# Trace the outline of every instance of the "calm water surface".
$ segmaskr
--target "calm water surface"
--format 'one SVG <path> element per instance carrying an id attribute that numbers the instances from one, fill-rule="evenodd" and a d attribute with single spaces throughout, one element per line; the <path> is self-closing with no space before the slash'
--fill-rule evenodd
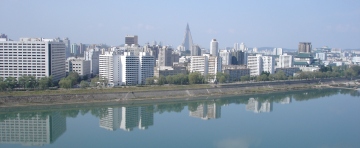
<path id="1" fill-rule="evenodd" d="M 31 108 L 27 107 L 11 108 L 0 108 L 0 147 L 8 148 L 19 147 L 153 147 L 193 147 L 200 148 L 217 147 L 221 148 L 244 147 L 360 147 L 360 92 L 351 90 L 325 89 L 321 90 L 312 90 L 293 92 L 246 96 L 236 96 L 217 98 L 209 98 L 205 100 L 191 101 L 191 100 L 173 103 L 164 102 L 155 104 L 131 105 L 92 105 L 64 106 L 60 108 L 42 107 Z"/>

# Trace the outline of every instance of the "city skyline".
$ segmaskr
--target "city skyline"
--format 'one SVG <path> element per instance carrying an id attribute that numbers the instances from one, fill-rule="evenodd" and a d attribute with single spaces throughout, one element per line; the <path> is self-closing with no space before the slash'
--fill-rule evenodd
<path id="1" fill-rule="evenodd" d="M 215 37 L 219 42 L 219 48 L 231 47 L 236 43 L 244 42 L 249 47 L 277 47 L 297 49 L 298 42 L 311 42 L 314 48 L 325 46 L 346 49 L 359 49 L 360 45 L 357 41 L 360 37 L 360 18 L 359 1 L 352 0 L 342 1 L 326 1 L 320 0 L 315 2 L 293 1 L 289 2 L 277 1 L 267 1 L 247 2 L 229 1 L 221 3 L 214 1 L 201 2 L 185 1 L 178 2 L 162 1 L 142 1 L 140 6 L 138 2 L 126 1 L 97 2 L 79 1 L 15 1 L 5 0 L 0 7 L 5 13 L 0 14 L 4 21 L 0 25 L 0 32 L 8 35 L 10 39 L 17 40 L 22 37 L 43 37 L 47 38 L 68 37 L 72 43 L 79 43 L 98 44 L 103 43 L 115 46 L 124 44 L 123 38 L 127 35 L 139 35 L 139 44 L 143 45 L 148 42 L 157 41 L 175 48 L 182 43 L 184 35 L 184 29 L 188 23 L 190 27 L 194 44 L 209 49 L 209 41 Z M 144 13 L 147 8 L 153 8 L 156 7 Z M 117 7 L 120 6 L 134 6 L 138 7 Z M 72 5 L 65 5 L 67 2 Z"/>

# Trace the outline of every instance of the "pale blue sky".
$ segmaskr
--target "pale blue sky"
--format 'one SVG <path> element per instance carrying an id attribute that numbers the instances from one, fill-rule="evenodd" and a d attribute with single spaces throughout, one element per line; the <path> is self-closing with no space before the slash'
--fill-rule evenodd
<path id="1" fill-rule="evenodd" d="M 181 44 L 183 39 L 186 23 L 189 23 L 194 43 L 198 44 L 202 47 L 208 48 L 212 38 L 217 38 L 220 48 L 232 47 L 235 42 L 243 42 L 249 47 L 259 47 L 270 46 L 297 49 L 298 42 L 305 41 L 312 42 L 313 47 L 320 47 L 326 45 L 335 48 L 360 48 L 360 0 L 249 0 L 245 1 L 239 0 L 228 1 L 202 0 L 129 0 L 125 1 L 121 0 L 34 0 L 1 0 L 0 5 L 1 14 L 0 33 L 5 33 L 12 39 L 17 40 L 21 37 L 42 37 L 46 38 L 63 37 L 69 37 L 72 43 L 105 43 L 111 45 L 117 45 L 124 44 L 124 35 L 138 35 L 140 45 L 155 40 L 175 47 Z"/>

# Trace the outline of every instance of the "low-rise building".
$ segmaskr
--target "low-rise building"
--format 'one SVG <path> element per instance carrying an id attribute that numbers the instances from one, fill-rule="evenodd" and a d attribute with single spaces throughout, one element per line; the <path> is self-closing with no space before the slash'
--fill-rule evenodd
<path id="1" fill-rule="evenodd" d="M 245 66 L 235 65 L 226 65 L 228 66 L 223 66 L 223 73 L 228 74 L 229 76 L 229 81 L 239 81 L 241 77 L 241 76 L 245 76 L 250 75 L 250 69 Z"/>
<path id="2" fill-rule="evenodd" d="M 284 68 L 276 68 L 275 73 L 280 72 L 278 71 L 283 71 L 287 77 L 289 76 L 293 76 L 294 74 L 295 73 L 300 71 L 300 68 L 298 67 L 288 67 Z"/>
<path id="3" fill-rule="evenodd" d="M 66 61 L 66 71 L 67 73 L 72 72 L 70 71 L 76 72 L 81 76 L 89 76 L 91 73 L 91 62 L 82 58 L 69 57 Z"/>
<path id="4" fill-rule="evenodd" d="M 186 67 L 178 66 L 159 66 L 161 67 L 156 67 L 154 70 L 154 75 L 155 77 L 159 77 L 161 75 L 167 77 L 165 76 L 173 75 L 182 74 L 180 73 L 185 74 L 187 73 Z"/>

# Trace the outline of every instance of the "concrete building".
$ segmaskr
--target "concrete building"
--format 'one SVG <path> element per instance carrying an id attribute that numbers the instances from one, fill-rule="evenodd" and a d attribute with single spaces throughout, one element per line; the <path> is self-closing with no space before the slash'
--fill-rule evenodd
<path id="1" fill-rule="evenodd" d="M 218 56 L 219 51 L 218 44 L 217 40 L 216 39 L 212 39 L 210 43 L 210 55 L 213 56 Z"/>
<path id="2" fill-rule="evenodd" d="M 283 53 L 283 49 L 281 48 L 274 48 L 273 51 L 273 55 L 282 55 Z"/>
<path id="3" fill-rule="evenodd" d="M 283 55 L 280 55 L 279 57 L 279 61 L 277 65 L 278 69 L 279 68 L 294 67 L 293 66 L 294 59 L 292 55 L 288 55 L 287 54 Z"/>
<path id="4" fill-rule="evenodd" d="M 245 66 L 235 65 L 223 65 L 222 69 L 223 73 L 228 74 L 229 76 L 229 81 L 233 82 L 234 81 L 239 81 L 242 76 L 245 76 L 250 75 L 250 69 Z"/>
<path id="5" fill-rule="evenodd" d="M 170 75 L 185 74 L 187 73 L 186 67 L 176 66 L 171 66 L 173 67 L 167 66 L 159 66 L 161 67 L 156 67 L 154 70 L 154 75 L 155 77 L 159 77 L 160 75 L 165 76 L 165 77 Z"/>
<path id="6" fill-rule="evenodd" d="M 122 75 L 122 70 L 120 66 L 120 55 L 119 55 L 114 52 L 105 52 L 105 54 L 99 55 L 99 79 L 107 81 L 109 87 L 110 86 L 117 86 L 122 85 L 122 80 L 121 73 Z"/>
<path id="7" fill-rule="evenodd" d="M 202 55 L 201 52 L 201 48 L 197 45 L 193 45 L 191 49 L 191 54 L 189 55 L 194 56 L 201 56 Z"/>
<path id="8" fill-rule="evenodd" d="M 321 60 L 322 61 L 326 61 L 327 59 L 327 53 L 316 53 L 315 56 L 315 58 Z"/>
<path id="9" fill-rule="evenodd" d="M 208 56 L 191 56 L 190 60 L 190 64 L 189 71 L 192 72 L 199 72 L 203 75 L 207 75 L 208 73 L 208 64 L 209 64 L 208 60 Z"/>
<path id="10" fill-rule="evenodd" d="M 231 52 L 227 50 L 221 50 L 219 54 L 220 58 L 221 56 L 222 61 L 222 65 L 230 65 L 231 63 L 231 59 L 232 55 L 231 57 Z"/>
<path id="11" fill-rule="evenodd" d="M 173 65 L 172 60 L 171 61 L 173 49 L 169 47 L 165 46 L 161 47 L 163 48 L 159 48 L 158 61 L 158 66 L 171 66 Z"/>
<path id="12" fill-rule="evenodd" d="M 126 36 L 125 37 L 125 43 L 127 46 L 138 45 L 138 36 L 136 35 L 128 35 Z"/>
<path id="13" fill-rule="evenodd" d="M 268 73 L 272 74 L 274 73 L 275 65 L 275 58 L 272 56 L 265 56 L 258 54 L 255 56 L 248 56 L 248 65 L 247 65 L 250 70 L 250 76 L 256 76 L 260 75 L 263 71 L 266 72 L 270 72 Z"/>
<path id="14" fill-rule="evenodd" d="M 84 59 L 90 61 L 90 71 L 93 76 L 97 75 L 98 73 L 99 75 L 99 61 L 100 49 L 98 48 L 89 48 L 91 49 L 87 49 L 84 54 Z"/>
<path id="15" fill-rule="evenodd" d="M 299 42 L 298 49 L 298 53 L 311 53 L 311 51 L 312 47 L 311 42 Z"/>
<path id="16" fill-rule="evenodd" d="M 198 56 L 192 56 L 191 58 L 191 62 L 189 67 L 189 71 L 192 72 L 198 72 L 205 76 L 209 75 L 210 76 L 214 76 L 214 79 L 210 79 L 209 81 L 212 82 L 214 82 L 216 74 L 222 70 L 222 66 L 221 62 L 222 62 L 220 57 L 214 57 L 207 54 L 208 55 Z"/>
<path id="17" fill-rule="evenodd" d="M 139 83 L 137 84 L 145 84 L 146 82 L 146 78 L 149 78 L 154 76 L 154 72 L 155 62 L 154 64 L 155 58 L 148 53 L 146 52 L 141 52 L 139 55 L 138 60 L 139 58 L 139 79 L 138 77 Z"/>
<path id="18" fill-rule="evenodd" d="M 82 58 L 69 57 L 66 61 L 65 65 L 67 74 L 68 73 L 72 71 L 75 72 L 76 72 L 81 76 L 90 76 L 91 72 L 90 67 L 91 62 Z"/>
<path id="19" fill-rule="evenodd" d="M 46 144 L 50 144 L 55 142 L 66 130 L 66 118 L 58 113 L 53 113 L 46 115 L 35 114 L 31 117 L 27 116 L 23 116 L 20 113 L 15 116 L 11 118 L 2 120 L 0 122 L 0 144 L 21 144 L 27 146 L 42 146 Z"/>
<path id="20" fill-rule="evenodd" d="M 33 76 L 39 78 L 53 76 L 53 81 L 58 81 L 66 76 L 65 67 L 65 45 L 63 42 L 49 41 L 45 41 L 41 38 L 20 38 L 20 41 L 9 41 L 4 39 L 0 40 L 0 77 L 6 78 L 9 77 L 13 77 L 18 78 L 22 76 Z"/>
<path id="21" fill-rule="evenodd" d="M 232 52 L 231 50 L 231 65 L 246 65 L 247 63 L 247 57 L 248 57 L 246 52 L 242 51 L 237 51 L 233 50 Z"/>

